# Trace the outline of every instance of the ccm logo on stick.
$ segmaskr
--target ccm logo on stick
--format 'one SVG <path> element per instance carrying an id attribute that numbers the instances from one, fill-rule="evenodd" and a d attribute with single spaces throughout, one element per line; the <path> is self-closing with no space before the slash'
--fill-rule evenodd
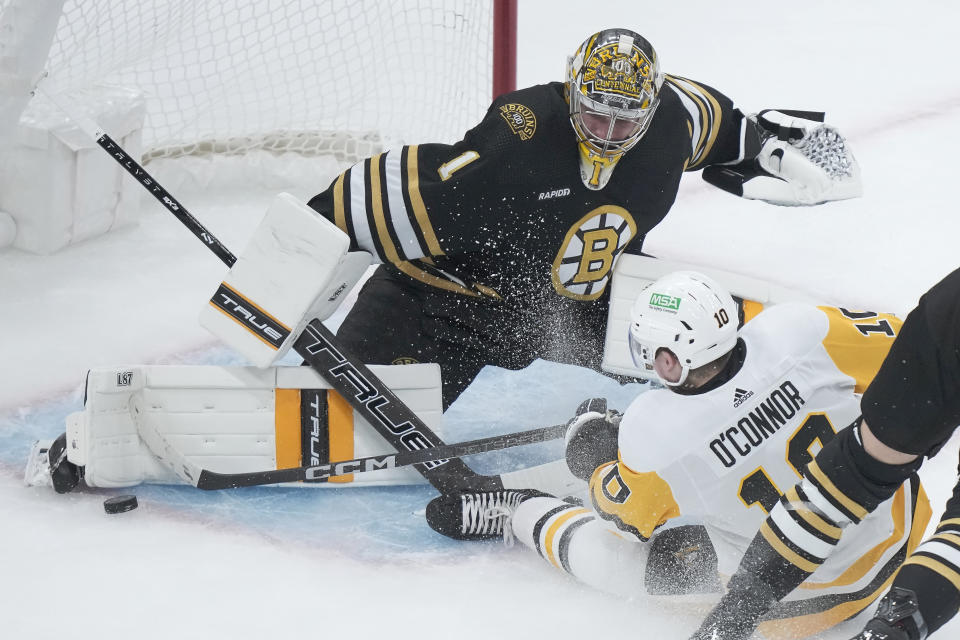
<path id="1" fill-rule="evenodd" d="M 305 476 L 307 480 L 319 480 L 327 478 L 331 476 L 337 476 L 351 473 L 372 471 L 382 469 L 390 469 L 395 467 L 396 454 L 389 454 L 381 457 L 368 459 L 364 461 L 347 461 L 338 463 L 318 465 L 306 469 Z"/>

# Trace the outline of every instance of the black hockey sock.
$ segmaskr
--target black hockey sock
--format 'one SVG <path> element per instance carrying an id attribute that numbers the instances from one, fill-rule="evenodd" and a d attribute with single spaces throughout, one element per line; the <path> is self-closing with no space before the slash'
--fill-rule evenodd
<path id="1" fill-rule="evenodd" d="M 954 584 L 940 573 L 923 565 L 907 563 L 899 571 L 892 586 L 910 589 L 916 593 L 919 612 L 927 626 L 928 636 L 948 622 L 957 612 L 960 607 L 960 592 Z"/>
<path id="2" fill-rule="evenodd" d="M 960 607 L 960 567 L 954 559 L 960 554 L 960 482 L 955 487 L 933 536 L 921 544 L 908 558 L 896 576 L 893 586 L 910 589 L 916 593 L 919 611 L 931 633 L 941 627 L 955 615 Z"/>

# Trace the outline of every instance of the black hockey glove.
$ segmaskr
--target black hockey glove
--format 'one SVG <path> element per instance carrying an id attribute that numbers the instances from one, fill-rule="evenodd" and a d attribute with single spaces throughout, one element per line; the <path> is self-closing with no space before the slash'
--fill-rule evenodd
<path id="1" fill-rule="evenodd" d="M 607 409 L 607 402 L 605 398 L 592 398 L 582 402 L 576 411 L 576 415 L 567 424 L 566 439 L 566 461 L 571 472 L 580 479 L 588 480 L 597 467 L 618 457 L 618 432 L 622 413 Z"/>

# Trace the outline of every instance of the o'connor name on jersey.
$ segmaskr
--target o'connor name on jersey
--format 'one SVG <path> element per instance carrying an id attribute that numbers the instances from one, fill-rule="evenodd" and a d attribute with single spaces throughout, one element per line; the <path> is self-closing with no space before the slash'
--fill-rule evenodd
<path id="1" fill-rule="evenodd" d="M 791 419 L 805 402 L 792 381 L 788 380 L 782 383 L 735 424 L 719 433 L 717 437 L 710 441 L 709 448 L 725 467 L 729 468 L 736 465 L 738 456 L 742 458 L 748 456 L 755 447 L 759 446 Z"/>

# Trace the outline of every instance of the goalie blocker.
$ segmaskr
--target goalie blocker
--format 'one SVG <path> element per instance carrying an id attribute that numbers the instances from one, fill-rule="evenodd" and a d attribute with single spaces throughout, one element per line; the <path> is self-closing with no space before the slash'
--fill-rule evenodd
<path id="1" fill-rule="evenodd" d="M 244 251 L 236 261 L 200 316 L 200 324 L 259 367 L 271 367 L 283 357 L 311 319 L 327 319 L 340 305 L 371 263 L 371 254 L 361 251 L 349 252 L 349 237 L 334 225 L 288 193 L 281 193 L 274 200 Z"/>
<path id="2" fill-rule="evenodd" d="M 127 487 L 143 483 L 180 484 L 189 482 L 173 464 L 173 459 L 180 456 L 217 473 L 240 473 L 325 464 L 329 462 L 391 452 L 395 450 L 316 373 L 307 367 L 270 368 L 202 366 L 142 366 L 90 370 L 87 380 L 84 409 L 66 417 L 66 460 L 80 468 L 87 486 L 108 488 Z M 407 406 L 442 437 L 441 372 L 436 364 L 371 367 Z M 318 486 L 412 484 L 426 481 L 412 467 L 376 470 L 299 484 Z M 166 446 L 175 450 L 178 456 L 164 455 Z"/>

